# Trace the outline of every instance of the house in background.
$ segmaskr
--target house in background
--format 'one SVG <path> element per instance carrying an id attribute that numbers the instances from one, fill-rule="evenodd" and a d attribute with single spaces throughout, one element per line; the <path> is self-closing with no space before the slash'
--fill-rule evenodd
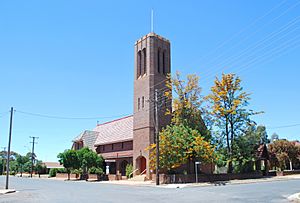
<path id="1" fill-rule="evenodd" d="M 42 165 L 43 166 L 45 167 L 45 171 L 43 171 L 43 174 L 49 174 L 50 169 L 55 169 L 53 168 L 58 169 L 62 169 L 64 168 L 63 165 L 62 165 L 58 162 L 43 162 Z"/>

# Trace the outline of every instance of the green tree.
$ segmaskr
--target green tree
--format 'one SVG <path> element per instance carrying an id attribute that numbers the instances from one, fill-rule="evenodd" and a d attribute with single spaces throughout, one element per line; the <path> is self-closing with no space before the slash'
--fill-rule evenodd
<path id="1" fill-rule="evenodd" d="M 21 178 L 24 170 L 24 166 L 28 161 L 29 163 L 29 157 L 27 156 L 18 155 L 16 158 L 17 163 L 18 165 L 19 171 L 21 174 Z"/>
<path id="2" fill-rule="evenodd" d="M 222 145 L 225 144 L 227 150 L 228 168 L 228 172 L 231 173 L 233 169 L 232 166 L 232 161 L 235 151 L 234 149 L 236 136 L 237 137 L 242 134 L 249 125 L 253 125 L 254 123 L 250 118 L 251 115 L 258 114 L 247 108 L 250 98 L 248 93 L 244 92 L 241 83 L 241 79 L 234 74 L 223 74 L 220 81 L 217 76 L 211 89 L 211 93 L 206 97 L 207 101 L 211 104 L 211 108 L 210 113 L 213 119 L 215 126 L 218 130 L 221 139 L 219 143 Z"/>
<path id="3" fill-rule="evenodd" d="M 275 133 L 273 133 L 271 137 L 271 142 L 273 142 L 277 140 L 279 140 L 279 135 Z"/>
<path id="4" fill-rule="evenodd" d="M 65 167 L 68 174 L 68 180 L 70 180 L 70 176 L 71 170 L 78 169 L 80 166 L 80 162 L 77 151 L 70 149 L 69 150 L 65 150 L 63 153 L 59 153 L 57 157 L 58 157 L 60 164 L 61 164 Z"/>
<path id="5" fill-rule="evenodd" d="M 39 177 L 41 176 L 39 175 L 43 173 L 44 170 L 45 172 L 46 166 L 43 165 L 42 162 L 43 161 L 37 160 L 34 168 L 37 173 L 38 173 Z"/>
<path id="6" fill-rule="evenodd" d="M 261 144 L 266 144 L 269 142 L 268 139 L 265 126 L 249 126 L 245 132 L 245 133 L 237 137 L 234 144 L 235 152 L 233 155 L 233 160 L 235 164 L 234 168 L 236 172 L 242 172 L 240 173 L 250 172 L 254 170 L 254 164 L 257 159 L 257 153 L 258 149 Z"/>
<path id="7" fill-rule="evenodd" d="M 100 157 L 97 153 L 86 147 L 84 147 L 77 151 L 78 156 L 80 165 L 81 169 L 82 167 L 83 174 L 85 177 L 86 180 L 88 178 L 87 173 L 91 167 L 103 168 L 103 164 L 104 160 L 102 156 L 100 154 Z"/>

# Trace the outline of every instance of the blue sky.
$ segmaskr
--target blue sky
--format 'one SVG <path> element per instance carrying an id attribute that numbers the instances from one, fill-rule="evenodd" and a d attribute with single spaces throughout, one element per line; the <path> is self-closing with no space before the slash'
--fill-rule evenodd
<path id="1" fill-rule="evenodd" d="M 23 1 L 1 1 L 0 8 L 0 147 L 7 146 L 9 119 L 8 111 L 12 105 L 15 109 L 12 150 L 25 154 L 31 146 L 29 136 L 39 136 L 36 151 L 38 158 L 47 161 L 55 161 L 58 153 L 71 146 L 71 140 L 85 129 L 93 129 L 98 121 L 102 122 L 132 113 L 133 87 L 133 47 L 136 40 L 150 31 L 150 10 L 154 8 L 154 32 L 171 40 L 172 68 L 173 73 L 177 70 L 185 75 L 195 73 L 201 75 L 200 84 L 203 89 L 203 94 L 207 94 L 216 74 L 235 72 L 242 78 L 245 90 L 252 93 L 251 108 L 266 113 L 253 118 L 260 124 L 267 125 L 269 136 L 275 131 L 281 138 L 300 139 L 300 126 L 277 128 L 282 126 L 300 124 L 299 88 L 300 64 L 300 35 L 299 24 L 300 2 L 296 0 L 272 1 L 251 0 L 169 1 L 39 1 Z M 76 120 L 43 118 L 20 113 L 27 112 L 66 117 L 101 117 L 97 119 Z"/>

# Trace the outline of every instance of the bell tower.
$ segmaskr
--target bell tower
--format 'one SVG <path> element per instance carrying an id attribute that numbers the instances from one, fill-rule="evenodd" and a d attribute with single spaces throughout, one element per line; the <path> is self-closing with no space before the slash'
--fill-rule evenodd
<path id="1" fill-rule="evenodd" d="M 133 162 L 134 170 L 138 169 L 137 174 L 144 173 L 149 177 L 151 173 L 149 167 L 149 151 L 145 150 L 149 145 L 155 142 L 154 105 L 153 101 L 155 92 L 155 89 L 162 93 L 166 90 L 165 82 L 167 78 L 167 75 L 171 73 L 170 41 L 152 32 L 136 41 L 134 48 L 134 58 L 135 62 L 134 69 L 134 105 L 133 128 Z M 159 116 L 159 125 L 160 129 L 170 123 L 171 119 L 171 115 L 164 115 L 168 106 L 169 110 L 172 102 L 161 94 L 158 100 L 160 105 Z"/>

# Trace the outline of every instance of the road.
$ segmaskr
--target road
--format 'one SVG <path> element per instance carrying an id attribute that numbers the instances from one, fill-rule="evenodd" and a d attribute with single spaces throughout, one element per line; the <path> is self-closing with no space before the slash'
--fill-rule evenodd
<path id="1" fill-rule="evenodd" d="M 154 203 L 167 202 L 243 202 L 288 202 L 286 198 L 290 195 L 294 193 L 300 192 L 300 179 L 244 184 L 237 184 L 217 186 L 199 186 L 180 188 L 159 188 L 152 186 L 134 186 L 110 184 L 98 182 L 70 181 L 66 181 L 45 179 L 35 179 L 11 177 L 10 187 L 15 189 L 19 192 L 0 196 L 0 202 L 70 202 L 101 202 L 108 203 L 112 202 L 121 203 L 134 202 L 141 203 L 156 202 Z M 4 188 L 5 178 L 0 176 L 0 187 Z"/>

